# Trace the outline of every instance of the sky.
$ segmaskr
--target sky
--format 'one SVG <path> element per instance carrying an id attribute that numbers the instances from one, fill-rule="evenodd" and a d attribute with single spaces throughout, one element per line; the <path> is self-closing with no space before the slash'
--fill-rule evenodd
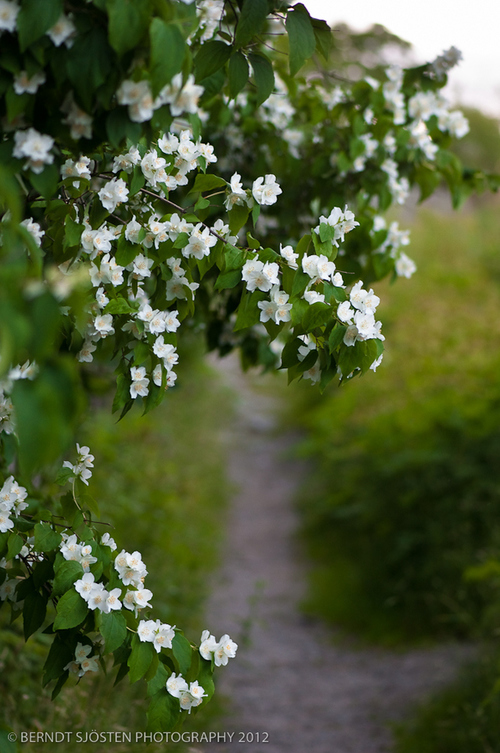
<path id="1" fill-rule="evenodd" d="M 336 22 L 345 22 L 359 31 L 365 30 L 374 23 L 379 23 L 413 45 L 417 64 L 431 60 L 453 45 L 462 51 L 463 59 L 450 73 L 450 82 L 445 92 L 453 104 L 460 103 L 478 107 L 491 115 L 500 117 L 500 2 L 496 0 L 387 0 L 352 0 L 342 3 L 337 3 L 330 0 L 302 0 L 313 17 L 325 19 L 334 28 Z"/>

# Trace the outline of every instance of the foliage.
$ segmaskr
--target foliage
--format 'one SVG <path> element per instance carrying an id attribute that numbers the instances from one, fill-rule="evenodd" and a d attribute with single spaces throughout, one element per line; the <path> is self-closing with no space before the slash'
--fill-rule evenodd
<path id="1" fill-rule="evenodd" d="M 111 417 L 108 401 L 93 411 L 82 428 L 83 441 L 92 441 L 98 463 L 91 482 L 96 496 L 108 504 L 112 536 L 128 539 L 131 550 L 141 550 L 149 566 L 148 584 L 155 595 L 155 609 L 162 620 L 181 623 L 189 633 L 201 633 L 207 576 L 214 568 L 220 536 L 219 520 L 225 511 L 224 444 L 218 440 L 213 426 L 231 418 L 230 397 L 217 384 L 215 377 L 200 361 L 199 348 L 191 343 L 190 353 L 186 353 L 180 375 L 182 383 L 178 391 L 169 393 L 164 404 L 146 417 L 130 414 L 119 424 Z M 74 750 L 76 731 L 105 730 L 143 730 L 147 702 L 141 682 L 131 685 L 126 680 L 113 690 L 114 672 L 87 675 L 80 683 L 69 683 L 53 704 L 50 689 L 40 689 L 40 678 L 50 641 L 47 635 L 32 635 L 27 652 L 19 620 L 10 625 L 8 611 L 1 610 L 0 694 L 3 699 L 0 727 L 11 727 L 15 730 L 74 730 L 73 740 L 57 743 L 62 753 Z M 143 750 L 144 742 L 119 744 L 114 738 L 113 751 Z M 21 749 L 31 752 L 40 748 L 36 743 L 24 743 Z M 109 748 L 109 742 L 91 746 L 99 753 Z M 208 722 L 205 714 L 202 728 L 207 729 Z M 160 746 L 150 745 L 154 752 Z"/>
<path id="2" fill-rule="evenodd" d="M 499 656 L 490 650 L 464 670 L 457 683 L 439 694 L 419 709 L 416 720 L 397 726 L 396 731 L 397 744 L 395 749 L 397 753 L 451 753 L 498 753 L 500 734 L 500 699 L 497 679 L 498 675 Z"/>
<path id="3" fill-rule="evenodd" d="M 0 64 L 0 246 L 1 420 L 3 457 L 0 520 L 0 593 L 14 620 L 22 614 L 25 639 L 40 630 L 52 641 L 44 667 L 44 681 L 57 696 L 70 675 L 97 671 L 112 653 L 118 679 L 148 680 L 149 730 L 173 729 L 213 693 L 212 670 L 234 656 L 237 647 L 226 634 L 218 641 L 205 630 L 198 647 L 168 623 L 141 618 L 153 593 L 143 585 L 147 569 L 139 552 L 118 551 L 100 528 L 100 504 L 87 489 L 94 458 L 85 444 L 64 463 L 95 381 L 108 380 L 114 387 L 113 411 L 122 417 L 136 404 L 147 412 L 159 404 L 176 381 L 178 333 L 203 331 L 209 347 L 224 352 L 240 346 L 245 364 L 277 365 L 277 351 L 290 379 L 309 378 L 323 388 L 340 372 L 343 381 L 377 366 L 383 352 L 381 324 L 374 319 L 379 296 L 364 287 L 391 274 L 410 276 L 415 265 L 401 250 L 405 234 L 387 227 L 381 215 L 394 202 L 403 203 L 413 185 L 425 199 L 444 177 L 457 207 L 472 190 L 497 187 L 497 177 L 464 168 L 449 150 L 453 137 L 465 134 L 468 125 L 460 112 L 450 112 L 439 91 L 460 54 L 453 48 L 428 65 L 406 71 L 393 67 L 376 77 L 334 89 L 321 73 L 307 81 L 297 76 L 314 53 L 327 57 L 333 39 L 326 23 L 310 17 L 304 5 L 275 0 L 181 0 L 94 0 L 77 4 L 59 0 L 2 0 Z M 282 61 L 269 44 L 276 33 L 288 36 L 288 55 Z M 54 476 L 63 492 L 54 492 Z"/>
<path id="4" fill-rule="evenodd" d="M 368 637 L 387 642 L 444 635 L 492 634 L 498 627 L 498 583 L 463 577 L 470 567 L 484 565 L 497 557 L 500 540 L 498 521 L 500 490 L 497 459 L 499 446 L 498 353 L 490 347 L 496 335 L 497 281 L 492 275 L 498 233 L 497 206 L 457 218 L 423 214 L 412 231 L 412 245 L 422 271 L 405 292 L 395 287 L 384 295 L 389 307 L 383 312 L 391 339 L 390 366 L 377 372 L 377 378 L 332 396 L 312 408 L 310 398 L 300 412 L 309 434 L 304 449 L 314 460 L 314 468 L 301 500 L 309 548 L 317 564 L 312 575 L 312 596 L 308 607 Z M 491 321 L 491 329 L 484 331 L 482 321 Z"/>

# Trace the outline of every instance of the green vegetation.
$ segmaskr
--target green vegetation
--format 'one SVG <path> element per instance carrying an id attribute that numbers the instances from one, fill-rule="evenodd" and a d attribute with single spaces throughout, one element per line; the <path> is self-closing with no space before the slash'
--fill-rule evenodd
<path id="1" fill-rule="evenodd" d="M 500 551 L 500 478 L 498 460 L 500 449 L 500 392 L 498 386 L 500 321 L 498 315 L 500 266 L 498 259 L 498 204 L 493 204 L 477 213 L 442 217 L 423 209 L 413 225 L 411 252 L 420 270 L 411 280 L 376 289 L 382 300 L 379 310 L 387 340 L 386 358 L 374 377 L 370 373 L 320 401 L 303 394 L 298 412 L 309 435 L 302 448 L 315 465 L 301 502 L 306 543 L 315 563 L 311 575 L 311 587 L 306 609 L 369 639 L 389 643 L 432 639 L 439 636 L 473 636 L 489 634 L 500 625 L 498 582 L 463 576 L 470 567 L 488 570 Z"/>
<path id="2" fill-rule="evenodd" d="M 128 551 L 140 550 L 148 569 L 146 585 L 153 593 L 155 610 L 161 620 L 184 625 L 190 635 L 197 636 L 203 628 L 203 606 L 208 576 L 217 561 L 227 489 L 224 475 L 223 448 L 219 430 L 231 411 L 231 396 L 218 386 L 214 375 L 196 358 L 185 353 L 178 386 L 169 394 L 160 408 L 144 417 L 134 410 L 118 424 L 107 403 L 89 417 L 81 443 L 88 442 L 95 457 L 95 470 L 89 490 L 105 503 L 119 551 L 125 541 Z M 2 699 L 1 721 L 16 731 L 57 730 L 87 733 L 93 731 L 144 731 L 147 704 L 141 682 L 130 686 L 127 677 L 122 681 L 119 694 L 112 691 L 116 670 L 106 677 L 85 675 L 77 687 L 65 687 L 53 704 L 49 693 L 40 691 L 41 670 L 52 636 L 32 636 L 29 656 L 24 649 L 24 640 L 19 620 L 9 627 L 4 621 L 0 627 L 0 695 Z M 144 743 L 113 745 L 113 752 L 143 750 Z M 90 744 L 86 746 L 97 753 L 109 749 L 109 743 Z M 61 753 L 74 750 L 74 741 L 57 745 Z M 22 750 L 31 753 L 40 748 L 35 744 L 23 744 Z M 165 747 L 151 745 L 152 753 Z M 205 713 L 203 720 L 205 730 L 209 723 Z"/>
<path id="3" fill-rule="evenodd" d="M 436 696 L 433 702 L 421 708 L 415 720 L 411 723 L 400 725 L 395 729 L 397 741 L 396 753 L 500 753 L 500 695 L 497 681 L 500 661 L 498 654 L 489 653 L 467 668 L 455 685 Z"/>

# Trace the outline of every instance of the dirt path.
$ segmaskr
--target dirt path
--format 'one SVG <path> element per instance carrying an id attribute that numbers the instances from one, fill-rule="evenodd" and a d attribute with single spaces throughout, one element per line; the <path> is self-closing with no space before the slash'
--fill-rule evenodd
<path id="1" fill-rule="evenodd" d="M 305 469 L 287 454 L 295 438 L 276 434 L 273 419 L 274 400 L 253 391 L 234 366 L 224 367 L 225 380 L 237 387 L 240 402 L 230 438 L 229 473 L 236 490 L 228 521 L 228 535 L 223 567 L 215 578 L 206 623 L 217 636 L 227 631 L 240 646 L 236 658 L 218 672 L 218 691 L 230 699 L 228 716 L 220 724 L 221 732 L 234 733 L 233 740 L 202 746 L 204 753 L 243 750 L 252 753 L 388 753 L 391 749 L 390 722 L 402 718 L 409 708 L 433 689 L 451 679 L 459 663 L 471 652 L 466 648 L 454 645 L 399 653 L 378 649 L 356 649 L 334 644 L 331 633 L 323 625 L 301 615 L 298 607 L 305 590 L 304 569 L 294 545 L 293 535 L 298 524 L 292 503 L 297 486 L 303 480 Z"/>

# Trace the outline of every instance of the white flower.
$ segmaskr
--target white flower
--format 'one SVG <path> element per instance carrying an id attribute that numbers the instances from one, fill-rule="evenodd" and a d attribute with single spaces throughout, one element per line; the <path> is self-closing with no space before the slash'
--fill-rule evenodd
<path id="1" fill-rule="evenodd" d="M 4 511 L 0 509 L 0 533 L 6 533 L 10 529 L 14 527 L 14 521 L 10 519 L 9 515 Z"/>
<path id="2" fill-rule="evenodd" d="M 78 643 L 75 652 L 75 660 L 79 663 L 84 660 L 88 657 L 92 650 L 92 646 L 84 645 L 82 643 Z"/>
<path id="3" fill-rule="evenodd" d="M 76 32 L 76 28 L 71 19 L 62 14 L 54 26 L 47 31 L 47 34 L 55 46 L 59 47 L 63 42 L 68 48 L 72 46 L 73 40 L 71 39 L 72 35 Z"/>
<path id="4" fill-rule="evenodd" d="M 303 298 L 311 305 L 318 302 L 325 302 L 325 297 L 324 295 L 312 290 L 306 291 L 304 293 Z"/>
<path id="5" fill-rule="evenodd" d="M 162 648 L 172 648 L 172 641 L 175 635 L 175 631 L 170 625 L 166 624 L 161 624 L 155 632 L 154 637 L 153 643 L 155 650 L 159 653 Z"/>
<path id="6" fill-rule="evenodd" d="M 118 205 L 127 201 L 129 192 L 127 185 L 123 179 L 114 178 L 103 186 L 98 193 L 100 199 L 102 204 L 109 212 L 113 212 Z"/>
<path id="7" fill-rule="evenodd" d="M 112 170 L 114 172 L 124 171 L 130 174 L 133 170 L 133 167 L 141 163 L 141 156 L 139 151 L 136 146 L 131 146 L 126 154 L 116 156 L 113 161 Z"/>
<path id="8" fill-rule="evenodd" d="M 285 259 L 288 265 L 292 269 L 297 270 L 298 268 L 297 262 L 298 254 L 294 252 L 292 246 L 288 245 L 284 247 L 280 244 L 280 252 L 281 256 Z"/>
<path id="9" fill-rule="evenodd" d="M 205 630 L 202 632 L 199 650 L 200 653 L 203 658 L 210 661 L 212 655 L 215 651 L 218 645 L 216 640 L 214 636 L 210 634 L 208 630 Z"/>
<path id="10" fill-rule="evenodd" d="M 401 252 L 395 264 L 395 270 L 398 276 L 407 278 L 409 279 L 415 272 L 417 268 L 413 260 L 407 256 L 404 252 Z"/>
<path id="11" fill-rule="evenodd" d="M 135 220 L 135 214 L 132 219 L 127 223 L 125 230 L 125 238 L 130 242 L 135 243 L 139 243 L 139 234 L 143 226 Z"/>
<path id="12" fill-rule="evenodd" d="M 116 543 L 112 537 L 110 536 L 109 532 L 106 532 L 102 535 L 101 540 L 101 545 L 107 546 L 113 551 L 115 551 L 117 547 Z"/>
<path id="13" fill-rule="evenodd" d="M 229 211 L 235 204 L 242 205 L 246 202 L 246 192 L 242 189 L 241 177 L 238 173 L 234 173 L 230 180 L 230 190 L 224 202 L 225 208 Z"/>
<path id="14" fill-rule="evenodd" d="M 369 368 L 375 372 L 378 367 L 381 363 L 383 359 L 383 352 L 370 366 Z"/>
<path id="15" fill-rule="evenodd" d="M 151 268 L 154 264 L 154 260 L 146 257 L 140 252 L 135 258 L 132 264 L 126 268 L 131 270 L 136 279 L 143 279 L 151 276 Z"/>
<path id="16" fill-rule="evenodd" d="M 337 315 L 340 320 L 347 323 L 352 323 L 352 319 L 355 313 L 351 306 L 349 301 L 345 301 L 340 303 L 337 309 Z"/>
<path id="17" fill-rule="evenodd" d="M 20 8 L 17 3 L 9 0 L 0 0 L 0 35 L 2 31 L 14 32 L 16 28 L 16 21 Z"/>
<path id="18" fill-rule="evenodd" d="M 90 657 L 83 659 L 80 664 L 81 669 L 78 675 L 83 676 L 87 672 L 92 671 L 90 672 L 95 672 L 99 671 L 98 660 L 97 662 L 97 657 Z"/>
<path id="19" fill-rule="evenodd" d="M 128 110 L 130 119 L 135 122 L 143 122 L 151 119 L 154 109 L 153 100 L 149 82 L 145 80 L 136 82 L 129 80 L 124 80 L 121 84 L 116 94 L 118 103 L 128 105 Z"/>
<path id="20" fill-rule="evenodd" d="M 141 620 L 138 625 L 137 634 L 141 642 L 153 642 L 156 625 L 155 621 L 151 620 Z"/>
<path id="21" fill-rule="evenodd" d="M 35 222 L 30 218 L 28 218 L 19 223 L 22 225 L 28 230 L 35 240 L 36 243 L 39 247 L 41 244 L 41 240 L 45 233 L 41 228 L 39 224 Z"/>
<path id="22" fill-rule="evenodd" d="M 54 145 L 54 141 L 52 137 L 40 133 L 33 128 L 30 128 L 24 131 L 17 131 L 14 136 L 15 145 L 13 151 L 13 157 L 20 158 L 26 157 L 28 160 L 24 168 L 31 168 L 34 173 L 38 174 L 42 172 L 46 164 L 52 164 L 54 160 L 54 155 L 49 152 Z"/>
<path id="23" fill-rule="evenodd" d="M 93 361 L 93 353 L 96 349 L 96 345 L 92 341 L 87 339 L 84 343 L 80 351 L 77 356 L 77 360 L 80 362 L 87 362 L 89 363 Z"/>
<path id="24" fill-rule="evenodd" d="M 4 601 L 7 599 L 14 602 L 16 600 L 15 593 L 19 581 L 15 579 L 6 579 L 0 586 L 0 600 Z"/>
<path id="25" fill-rule="evenodd" d="M 188 691 L 188 685 L 185 679 L 179 674 L 177 677 L 175 673 L 172 673 L 168 679 L 166 683 L 166 688 L 169 693 L 174 697 L 179 698 L 182 691 Z"/>
<path id="26" fill-rule="evenodd" d="M 93 322 L 94 334 L 104 338 L 109 335 L 114 334 L 115 331 L 113 327 L 113 318 L 111 314 L 101 314 L 96 316 Z"/>
<path id="27" fill-rule="evenodd" d="M 221 638 L 214 652 L 214 662 L 216 666 L 227 665 L 229 658 L 234 658 L 238 647 L 236 643 L 230 639 L 229 635 L 225 634 Z"/>
<path id="28" fill-rule="evenodd" d="M 96 586 L 95 579 L 93 574 L 89 572 L 84 574 L 82 578 L 74 582 L 74 588 L 80 595 L 84 600 L 88 601 L 89 598 L 92 591 Z"/>
<path id="29" fill-rule="evenodd" d="M 266 174 L 265 178 L 260 177 L 255 180 L 252 187 L 252 193 L 256 201 L 261 205 L 273 205 L 277 200 L 277 196 L 281 194 L 282 190 L 276 181 L 276 176 L 272 174 Z"/>
<path id="30" fill-rule="evenodd" d="M 20 95 L 24 93 L 35 94 L 40 86 L 47 80 L 44 72 L 38 72 L 29 77 L 26 71 L 22 71 L 14 76 L 14 90 L 16 94 Z"/>
<path id="31" fill-rule="evenodd" d="M 279 267 L 277 263 L 273 262 L 262 262 L 256 258 L 248 260 L 242 268 L 242 279 L 246 282 L 247 290 L 251 293 L 257 289 L 268 293 L 273 285 L 279 285 L 278 272 L 279 274 Z"/>
<path id="32" fill-rule="evenodd" d="M 121 595 L 121 588 L 116 588 L 107 593 L 106 604 L 106 608 L 108 612 L 114 610 L 118 610 L 122 608 L 122 604 L 119 598 Z"/>
<path id="33" fill-rule="evenodd" d="M 358 338 L 358 332 L 357 328 L 354 324 L 350 324 L 347 329 L 344 335 L 343 341 L 346 346 L 353 346 Z"/>

